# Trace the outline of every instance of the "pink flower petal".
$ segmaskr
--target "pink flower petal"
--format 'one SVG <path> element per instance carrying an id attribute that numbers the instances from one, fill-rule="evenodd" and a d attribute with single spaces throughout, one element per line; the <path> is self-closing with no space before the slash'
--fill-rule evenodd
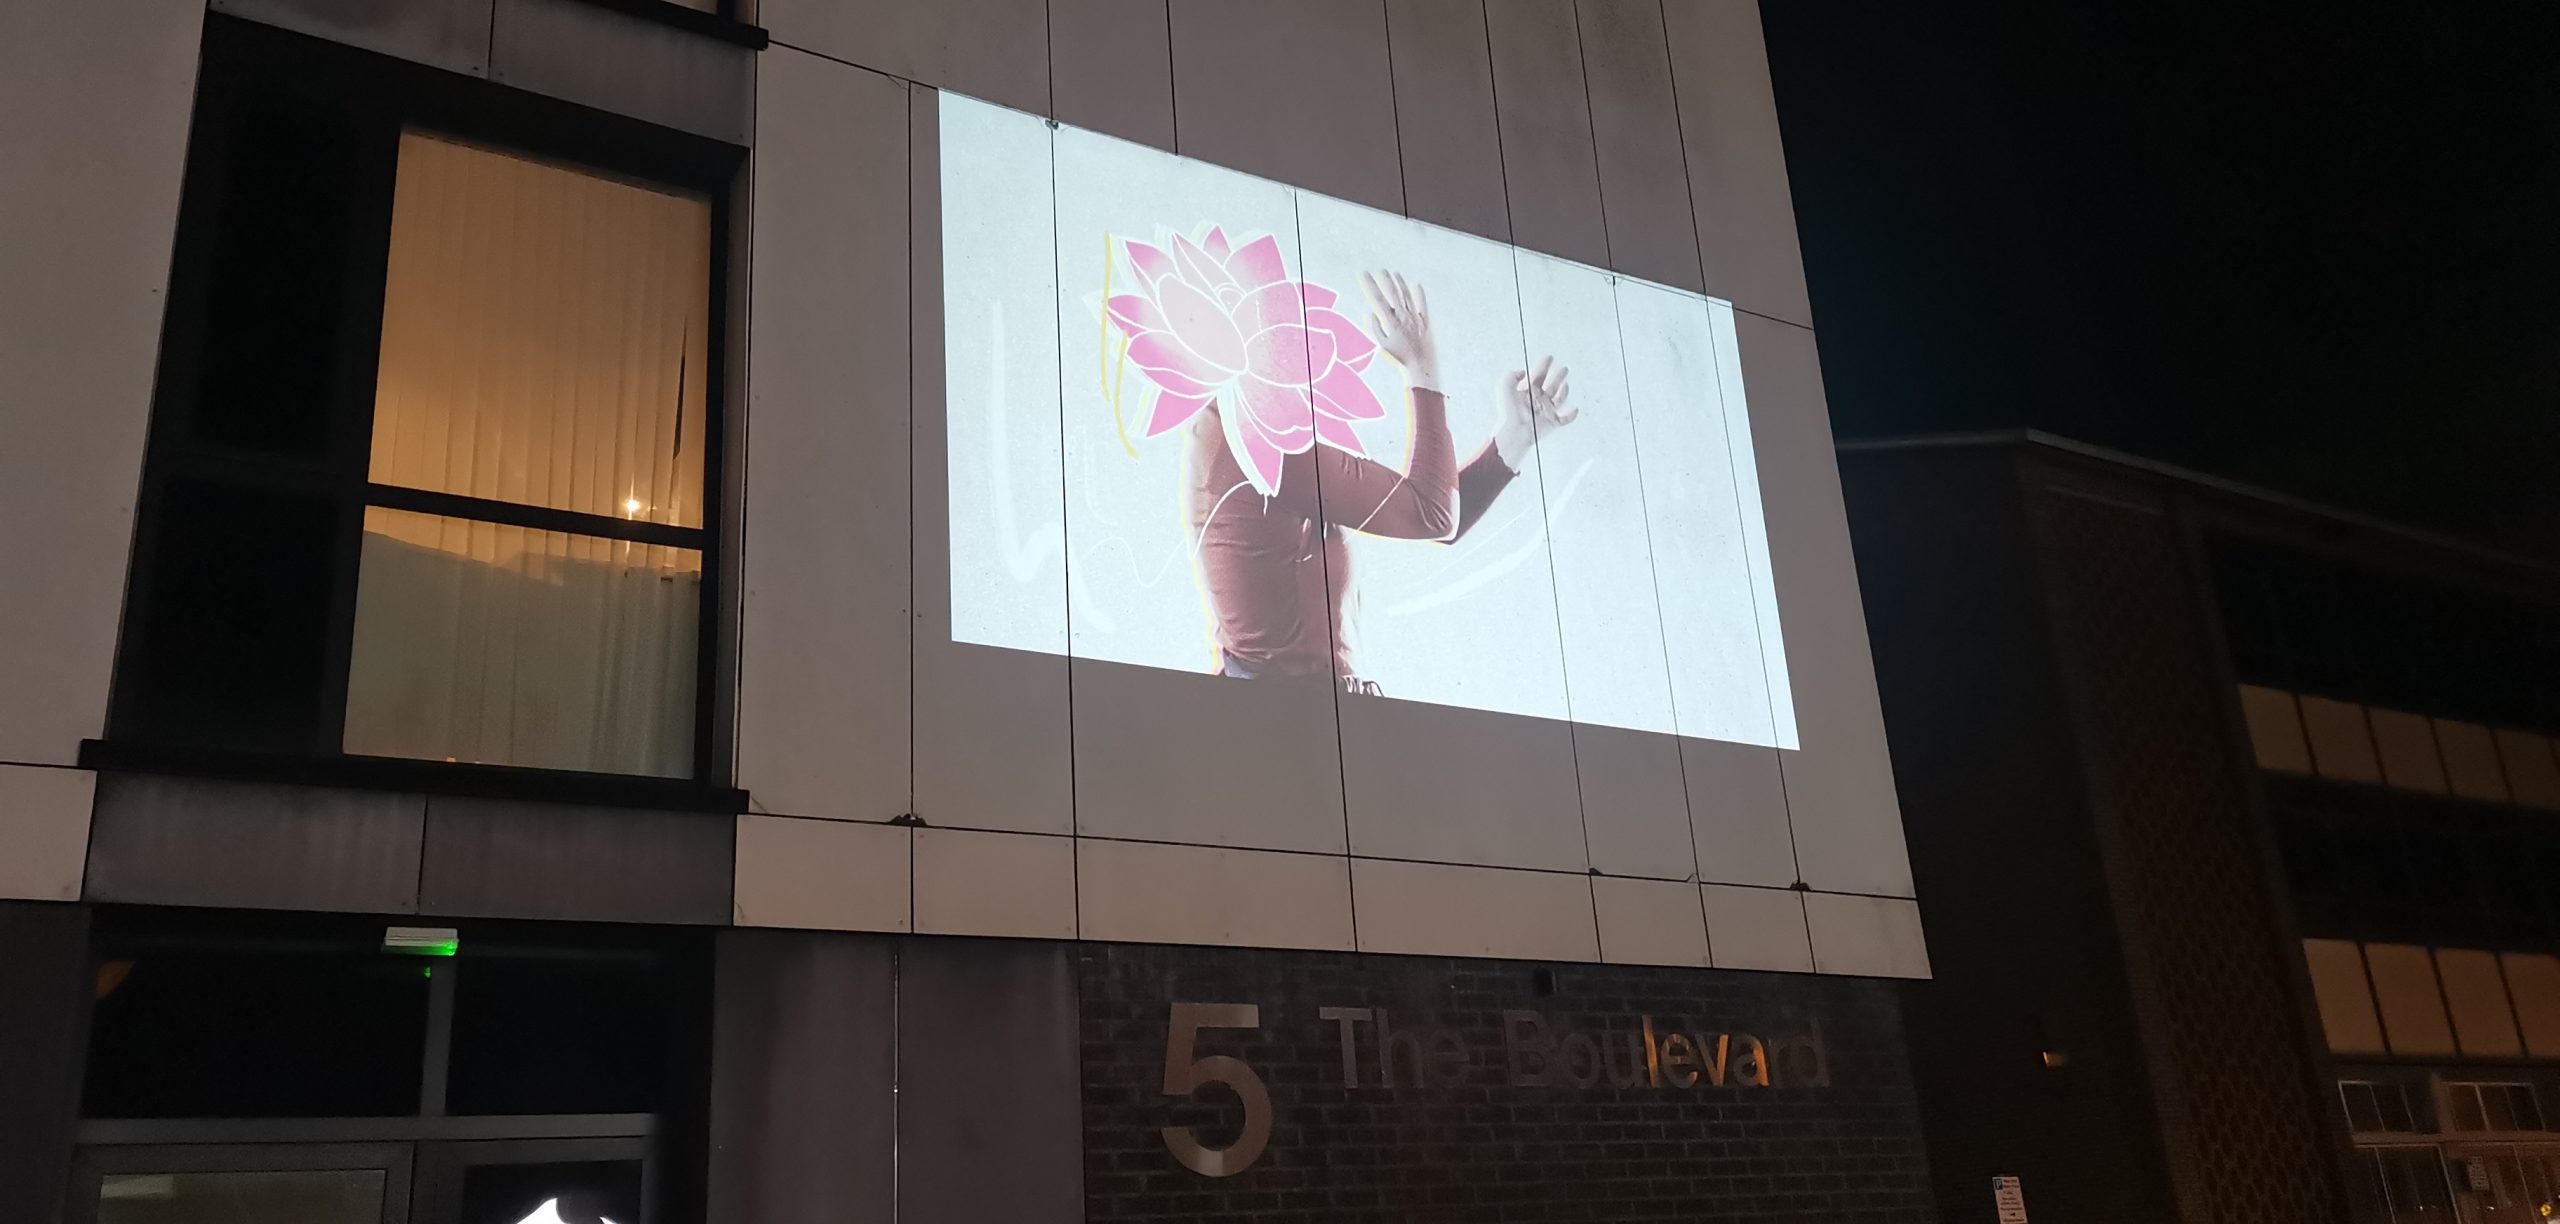
<path id="1" fill-rule="evenodd" d="M 1365 448 L 1350 423 L 1320 413 L 1315 419 L 1315 433 L 1319 441 L 1345 453 L 1366 457 Z"/>
<path id="2" fill-rule="evenodd" d="M 1303 386 L 1287 386 L 1248 376 L 1238 382 L 1243 413 L 1257 430 L 1287 446 L 1290 454 L 1307 449 L 1303 436 L 1311 431 L 1314 415 L 1309 391 Z"/>
<path id="3" fill-rule="evenodd" d="M 1143 284 L 1151 288 L 1166 277 L 1178 274 L 1174 261 L 1164 250 L 1136 240 L 1124 240 L 1123 244 L 1133 269 L 1138 273 Z"/>
<path id="4" fill-rule="evenodd" d="M 1226 268 L 1247 288 L 1260 288 L 1286 279 L 1286 270 L 1275 236 L 1266 234 L 1234 252 L 1224 263 Z"/>
<path id="5" fill-rule="evenodd" d="M 1253 336 L 1246 346 L 1247 369 L 1252 377 L 1269 383 L 1302 388 L 1308 383 L 1310 366 L 1309 333 L 1304 327 L 1292 323 L 1268 327 Z"/>
<path id="6" fill-rule="evenodd" d="M 1337 417 L 1347 421 L 1372 420 L 1384 417 L 1386 409 L 1359 374 L 1345 365 L 1337 365 L 1317 382 L 1313 388 L 1319 429 L 1326 417 Z"/>
<path id="7" fill-rule="evenodd" d="M 1203 248 L 1223 266 L 1231 253 L 1230 248 L 1222 227 L 1212 226 L 1204 237 Z"/>
<path id="8" fill-rule="evenodd" d="M 1329 335 L 1335 346 L 1335 359 L 1356 369 L 1364 368 L 1376 347 L 1374 341 L 1353 321 L 1339 312 L 1316 305 L 1311 298 L 1306 322 L 1309 328 Z"/>
<path id="9" fill-rule="evenodd" d="M 1238 326 L 1249 334 L 1282 324 L 1301 325 L 1306 321 L 1297 285 L 1283 281 L 1252 290 L 1233 311 Z"/>
<path id="10" fill-rule="evenodd" d="M 1226 372 L 1211 369 L 1188 351 L 1169 332 L 1148 332 L 1130 343 L 1127 355 L 1130 361 L 1152 381 L 1169 392 L 1185 395 L 1203 394 L 1213 385 L 1224 380 Z"/>
<path id="11" fill-rule="evenodd" d="M 1144 332 L 1169 330 L 1169 324 L 1160 310 L 1142 295 L 1113 295 L 1106 304 L 1111 320 L 1133 339 Z"/>
<path id="12" fill-rule="evenodd" d="M 1337 299 L 1337 295 L 1327 288 L 1311 283 L 1303 283 L 1301 287 L 1305 304 L 1310 308 L 1331 307 Z"/>
<path id="13" fill-rule="evenodd" d="M 1235 280 L 1221 261 L 1214 258 L 1185 236 L 1176 233 L 1174 240 L 1175 261 L 1185 281 L 1205 291 L 1210 291 L 1223 284 L 1234 284 Z"/>
<path id="14" fill-rule="evenodd" d="M 1211 402 L 1212 397 L 1206 394 L 1183 395 L 1164 390 L 1157 395 L 1151 414 L 1142 429 L 1142 437 L 1155 437 L 1182 425 L 1195 416 Z"/>
<path id="15" fill-rule="evenodd" d="M 1171 334 L 1179 339 L 1183 348 L 1223 374 L 1240 370 L 1245 363 L 1244 340 L 1226 309 L 1189 281 L 1170 277 L 1158 283 L 1158 301 L 1167 318 Z M 1220 381 L 1219 377 L 1208 377 L 1206 381 Z"/>

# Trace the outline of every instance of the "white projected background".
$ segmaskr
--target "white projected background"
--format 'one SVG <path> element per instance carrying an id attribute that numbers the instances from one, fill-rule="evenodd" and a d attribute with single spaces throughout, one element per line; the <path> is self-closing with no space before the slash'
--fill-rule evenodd
<path id="1" fill-rule="evenodd" d="M 1545 430 L 1509 484 L 1455 541 L 1381 537 L 1325 514 L 1348 554 L 1337 615 L 1350 675 L 1385 697 L 1784 748 L 1798 746 L 1730 304 L 1385 213 L 944 92 L 940 109 L 950 505 L 951 636 L 957 641 L 1218 676 L 1224 663 L 1195 517 L 1193 425 L 1147 435 L 1165 396 L 1201 393 L 1179 373 L 1155 374 L 1104 304 L 1148 296 L 1177 313 L 1202 301 L 1164 281 L 1182 279 L 1221 299 L 1230 325 L 1281 317 L 1238 304 L 1272 269 L 1309 289 L 1286 294 L 1287 322 L 1317 329 L 1326 300 L 1360 335 L 1273 332 L 1318 350 L 1299 364 L 1298 404 L 1317 363 L 1378 338 L 1360 273 L 1388 269 L 1426 289 L 1457 464 L 1475 460 L 1494 433 L 1503 381 L 1547 356 L 1569 371 L 1569 424 Z M 1334 378 L 1358 377 L 1385 413 L 1308 431 L 1276 417 L 1278 450 L 1358 452 L 1395 474 L 1405 472 L 1416 428 L 1403 367 L 1379 350 L 1359 369 L 1337 358 Z M 1261 487 L 1236 486 L 1214 510 L 1263 512 Z M 1211 390 L 1210 426 L 1236 415 L 1232 382 Z M 1323 563 L 1311 528 L 1307 564 Z"/>

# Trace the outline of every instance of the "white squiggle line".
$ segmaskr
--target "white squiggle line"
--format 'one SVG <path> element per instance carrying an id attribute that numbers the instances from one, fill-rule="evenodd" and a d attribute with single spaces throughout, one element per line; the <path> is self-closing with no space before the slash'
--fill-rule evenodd
<path id="1" fill-rule="evenodd" d="M 1169 551 L 1152 576 L 1144 575 L 1139 566 L 1136 547 L 1124 537 L 1116 536 L 1097 541 L 1079 553 L 1076 558 L 1079 563 L 1097 556 L 1105 550 L 1117 546 L 1125 555 L 1133 579 L 1140 589 L 1152 589 L 1161 583 L 1177 562 L 1184 560 L 1186 552 L 1195 558 L 1204 544 L 1206 531 L 1227 500 L 1237 492 L 1250 487 L 1249 482 L 1239 482 L 1220 496 L 1204 520 L 1200 530 L 1187 545 L 1177 544 Z"/>
<path id="2" fill-rule="evenodd" d="M 992 441 L 991 470 L 995 474 L 993 500 L 999 540 L 999 554 L 1009 577 L 1017 584 L 1030 582 L 1050 558 L 1065 559 L 1063 519 L 1042 523 L 1025 536 L 1020 528 L 1013 484 L 1007 477 L 1009 470 L 1010 431 L 1007 427 L 1005 326 L 1001 301 L 989 304 L 991 344 L 991 394 L 988 398 L 988 423 Z"/>
<path id="3" fill-rule="evenodd" d="M 1392 616 L 1412 615 L 1444 606 L 1507 575 L 1529 560 L 1549 537 L 1544 524 L 1519 547 L 1495 559 L 1482 569 L 1437 590 L 1387 606 L 1383 611 Z M 1559 515 L 1567 508 L 1579 486 L 1591 470 L 1592 461 L 1586 459 L 1572 475 L 1548 510 L 1548 517 Z"/>

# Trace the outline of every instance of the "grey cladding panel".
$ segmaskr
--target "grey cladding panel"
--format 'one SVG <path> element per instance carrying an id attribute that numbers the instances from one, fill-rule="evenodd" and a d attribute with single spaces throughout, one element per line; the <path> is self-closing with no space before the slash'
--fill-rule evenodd
<path id="1" fill-rule="evenodd" d="M 1660 4 L 1655 0 L 1580 0 L 1577 9 L 1612 267 L 1632 275 L 1694 290 L 1701 288 L 1697 238 Z"/>
<path id="2" fill-rule="evenodd" d="M 908 940 L 901 949 L 899 980 L 900 1181 L 898 1218 L 902 1224 L 1077 1224 L 1083 1217 L 1078 1004 L 1069 944 L 949 939 Z"/>
<path id="3" fill-rule="evenodd" d="M 1173 0 L 1171 34 L 1179 152 L 1334 196 L 1397 212 L 1404 206 L 1385 18 L 1378 0 Z"/>
<path id="4" fill-rule="evenodd" d="M 1050 9 L 1049 59 L 1056 118 L 1067 124 L 1170 150 L 1175 142 L 1171 61 L 1167 13 L 1162 6 L 1140 2 L 1054 4 Z"/>
<path id="5" fill-rule="evenodd" d="M 733 929 L 718 936 L 709 1147 L 709 1220 L 714 1224 L 867 1224 L 894 1219 L 895 1163 L 894 1031 L 895 964 L 892 940 L 855 936 Z"/>
<path id="6" fill-rule="evenodd" d="M 488 73 L 492 0 L 211 0 L 210 10 L 477 77 Z"/>
<path id="7" fill-rule="evenodd" d="M 755 51 L 576 0 L 496 0 L 490 77 L 501 83 L 741 146 L 751 141 Z"/>
<path id="8" fill-rule="evenodd" d="M 1514 243 L 1601 267 L 1608 266 L 1608 248 L 1574 8 L 1554 0 L 1488 0 L 1486 7 L 1494 83 Z"/>
<path id="9" fill-rule="evenodd" d="M 417 795 L 108 773 L 99 778 L 85 893 L 92 900 L 171 905 L 389 913 L 416 912 L 424 800 Z"/>
<path id="10" fill-rule="evenodd" d="M 429 914 L 563 920 L 717 924 L 730 920 L 735 818 L 727 815 L 436 797 L 428 802 L 423 866 L 419 874 L 419 909 Z"/>
<path id="11" fill-rule="evenodd" d="M 1388 0 L 1387 12 L 1407 213 L 1414 218 L 1506 241 L 1511 233 L 1482 0 Z"/>

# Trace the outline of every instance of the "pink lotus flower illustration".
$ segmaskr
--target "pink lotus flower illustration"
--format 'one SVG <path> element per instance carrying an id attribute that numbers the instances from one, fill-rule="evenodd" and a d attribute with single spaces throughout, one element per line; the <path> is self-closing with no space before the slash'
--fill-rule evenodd
<path id="1" fill-rule="evenodd" d="M 1119 327 L 1126 339 L 1125 357 L 1158 389 L 1140 432 L 1150 438 L 1181 426 L 1216 401 L 1230 451 L 1254 488 L 1266 496 L 1278 491 L 1285 456 L 1307 452 L 1315 443 L 1366 456 L 1353 422 L 1382 418 L 1385 409 L 1360 376 L 1378 347 L 1352 320 L 1333 308 L 1338 295 L 1321 286 L 1290 279 L 1275 238 L 1267 233 L 1232 249 L 1223 229 L 1212 225 L 1196 241 L 1178 232 L 1159 245 L 1121 240 L 1140 292 L 1112 296 L 1105 270 L 1106 325 Z"/>

